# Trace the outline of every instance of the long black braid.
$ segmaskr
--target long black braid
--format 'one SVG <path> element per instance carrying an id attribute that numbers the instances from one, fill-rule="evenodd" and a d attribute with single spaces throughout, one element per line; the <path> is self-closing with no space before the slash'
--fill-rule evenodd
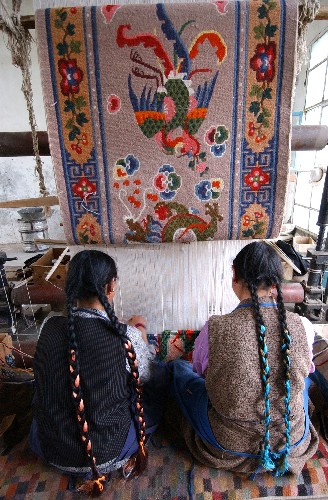
<path id="1" fill-rule="evenodd" d="M 261 376 L 265 407 L 264 412 L 264 435 L 260 461 L 262 466 L 267 470 L 271 470 L 277 476 L 283 475 L 289 469 L 288 458 L 290 446 L 290 432 L 291 428 L 290 421 L 290 349 L 291 339 L 286 320 L 286 312 L 282 296 L 281 285 L 283 274 L 280 258 L 274 249 L 264 242 L 252 242 L 241 250 L 233 262 L 236 278 L 244 281 L 247 285 L 250 292 L 259 343 L 259 354 L 261 370 Z M 285 447 L 282 453 L 275 453 L 271 451 L 270 444 L 270 370 L 268 362 L 268 351 L 265 327 L 257 293 L 260 287 L 267 288 L 275 286 L 277 290 L 277 303 L 278 315 L 281 333 L 281 348 L 284 364 L 284 381 L 285 395 L 284 399 L 285 411 L 284 415 L 285 427 Z"/>
<path id="2" fill-rule="evenodd" d="M 142 397 L 142 391 L 136 357 L 133 347 L 126 333 L 127 326 L 119 322 L 112 307 L 108 301 L 105 291 L 112 281 L 117 278 L 117 270 L 114 261 L 107 254 L 94 250 L 84 250 L 73 257 L 70 263 L 66 284 L 67 309 L 69 336 L 69 350 L 68 355 L 72 395 L 72 399 L 76 410 L 77 420 L 85 450 L 93 475 L 92 479 L 84 483 L 79 489 L 93 496 L 97 496 L 101 494 L 104 488 L 103 484 L 106 480 L 105 476 L 100 474 L 96 466 L 96 460 L 93 453 L 92 444 L 88 431 L 88 423 L 86 419 L 83 397 L 80 380 L 79 354 L 75 331 L 73 308 L 77 300 L 98 298 L 104 307 L 111 325 L 111 330 L 121 338 L 131 372 L 131 380 L 135 393 L 135 397 L 138 420 L 136 425 L 139 438 L 139 448 L 135 456 L 131 457 L 133 464 L 133 475 L 140 474 L 145 468 L 147 464 L 147 451 L 145 447 L 145 422 L 143 414 Z"/>

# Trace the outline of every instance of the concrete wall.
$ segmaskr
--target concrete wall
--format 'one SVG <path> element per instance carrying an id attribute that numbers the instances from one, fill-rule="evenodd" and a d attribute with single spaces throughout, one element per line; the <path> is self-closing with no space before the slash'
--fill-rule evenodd
<path id="1" fill-rule="evenodd" d="M 2 34 L 0 41 L 0 132 L 12 132 L 29 131 L 30 129 L 26 104 L 21 88 L 22 77 L 20 69 L 12 65 L 10 52 L 6 46 L 6 39 Z M 33 157 L 17 157 L 13 158 L 0 158 L 0 201 L 40 196 L 38 177 L 35 173 L 35 163 Z M 33 44 L 31 56 L 32 60 L 32 85 L 34 96 L 34 108 L 38 130 L 42 131 L 46 130 L 46 124 L 42 96 L 39 67 L 37 57 L 36 45 Z M 0 244 L 21 242 L 17 221 L 19 215 L 16 209 L 6 209 L 0 208 Z M 55 239 L 65 239 L 64 233 L 60 223 L 60 214 L 59 207 L 52 207 L 52 214 L 48 221 L 49 237 Z M 50 194 L 56 194 L 56 189 L 51 159 L 50 157 L 43 157 L 43 168 L 46 186 Z M 22 3 L 22 15 L 33 14 L 32 0 L 27 0 Z M 33 37 L 34 37 L 34 30 L 30 30 Z"/>

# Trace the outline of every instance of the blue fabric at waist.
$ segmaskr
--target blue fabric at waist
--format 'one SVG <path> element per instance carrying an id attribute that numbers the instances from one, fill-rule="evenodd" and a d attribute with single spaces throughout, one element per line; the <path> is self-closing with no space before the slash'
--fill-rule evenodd
<path id="1" fill-rule="evenodd" d="M 289 448 L 290 450 L 300 445 L 306 438 L 308 434 L 309 430 L 308 400 L 308 389 L 311 383 L 311 379 L 307 378 L 305 380 L 305 388 L 303 392 L 304 404 L 304 432 L 302 437 L 296 443 L 292 444 Z M 209 421 L 208 422 L 208 437 L 213 438 L 210 440 L 206 439 L 212 446 L 230 454 L 237 456 L 241 456 L 249 458 L 260 458 L 260 455 L 253 454 L 244 452 L 237 452 L 232 450 L 226 449 L 219 444 L 216 439 L 214 435 Z M 277 452 L 273 452 L 279 455 L 285 453 L 285 447 Z"/>

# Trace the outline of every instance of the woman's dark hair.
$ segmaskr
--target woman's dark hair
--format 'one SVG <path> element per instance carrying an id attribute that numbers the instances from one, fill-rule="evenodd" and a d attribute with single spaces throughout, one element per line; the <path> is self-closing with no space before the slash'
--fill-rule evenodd
<path id="1" fill-rule="evenodd" d="M 114 260 L 103 252 L 95 250 L 83 250 L 75 255 L 70 262 L 65 287 L 67 302 L 67 309 L 69 333 L 69 351 L 68 355 L 71 380 L 72 400 L 76 410 L 77 420 L 81 434 L 81 436 L 93 475 L 92 479 L 84 483 L 80 489 L 94 496 L 102 494 L 105 476 L 101 476 L 96 466 L 96 460 L 93 454 L 92 443 L 88 431 L 88 424 L 86 420 L 84 403 L 80 380 L 79 352 L 76 337 L 73 308 L 77 300 L 94 298 L 98 298 L 104 307 L 110 322 L 111 331 L 120 337 L 131 371 L 131 381 L 136 393 L 135 402 L 138 416 L 137 431 L 139 438 L 139 449 L 133 458 L 135 463 L 134 473 L 139 474 L 144 470 L 147 464 L 147 451 L 144 446 L 145 442 L 145 423 L 143 415 L 142 394 L 136 356 L 132 345 L 127 335 L 127 326 L 119 322 L 106 296 L 106 289 L 113 279 L 117 279 L 117 270 Z"/>
<path id="2" fill-rule="evenodd" d="M 286 311 L 283 301 L 281 286 L 283 275 L 281 260 L 275 249 L 263 241 L 249 243 L 239 252 L 233 262 L 234 269 L 236 278 L 245 282 L 250 292 L 259 342 L 259 351 L 265 407 L 264 412 L 264 428 L 265 432 L 263 446 L 261 453 L 261 464 L 265 469 L 270 470 L 277 476 L 283 475 L 289 468 L 288 459 L 290 444 L 290 359 L 289 354 L 291 339 L 287 326 Z M 277 455 L 270 450 L 270 385 L 269 381 L 270 371 L 268 360 L 268 349 L 266 339 L 266 332 L 257 292 L 259 288 L 268 288 L 273 286 L 277 289 L 277 306 L 281 335 L 281 348 L 284 364 L 284 385 L 285 393 L 284 402 L 285 410 L 284 414 L 285 428 L 285 449 Z"/>

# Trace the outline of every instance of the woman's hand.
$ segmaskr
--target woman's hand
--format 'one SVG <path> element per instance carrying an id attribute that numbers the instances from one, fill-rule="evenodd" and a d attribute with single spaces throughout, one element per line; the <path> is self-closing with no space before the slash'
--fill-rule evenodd
<path id="1" fill-rule="evenodd" d="M 143 316 L 137 315 L 135 315 L 131 317 L 127 322 L 128 325 L 133 326 L 139 329 L 142 335 L 143 340 L 148 344 L 148 341 L 146 333 L 146 320 Z"/>

